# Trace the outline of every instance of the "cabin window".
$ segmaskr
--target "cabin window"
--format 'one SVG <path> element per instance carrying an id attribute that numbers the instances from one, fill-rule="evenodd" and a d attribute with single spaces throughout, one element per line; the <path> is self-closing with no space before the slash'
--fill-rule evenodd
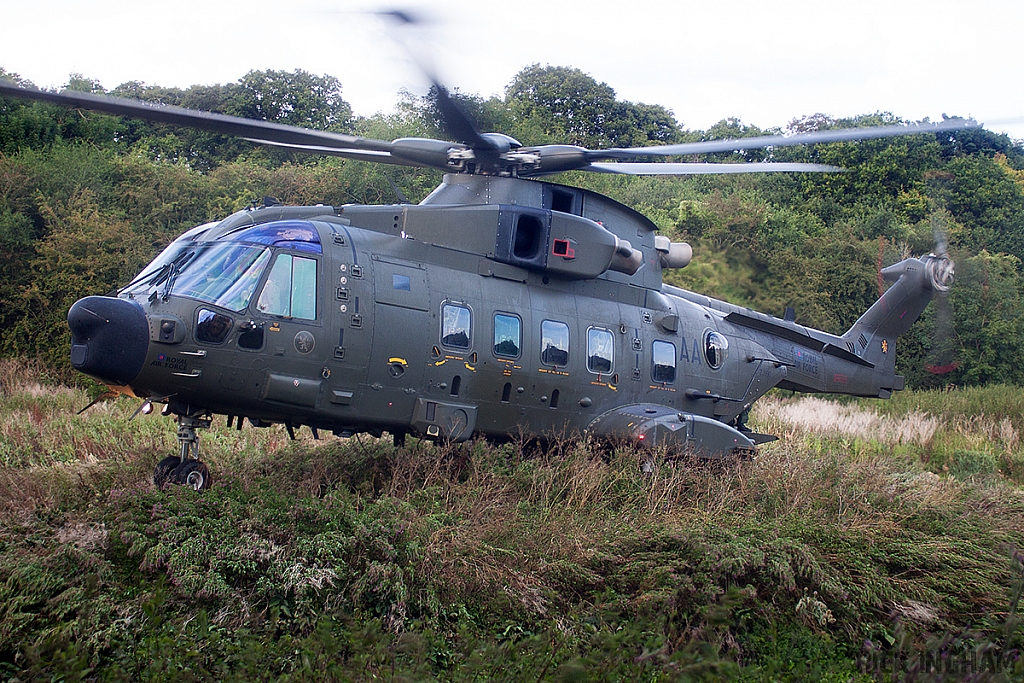
<path id="1" fill-rule="evenodd" d="M 233 319 L 225 315 L 206 308 L 202 308 L 198 311 L 196 331 L 196 339 L 201 342 L 220 344 L 225 340 L 231 331 L 233 324 Z"/>
<path id="2" fill-rule="evenodd" d="M 269 315 L 312 320 L 316 319 L 316 260 L 287 254 L 280 254 L 274 264 L 258 300 L 257 307 L 260 311 Z"/>
<path id="3" fill-rule="evenodd" d="M 569 355 L 569 328 L 565 323 L 546 320 L 542 322 L 541 335 L 541 359 L 543 364 L 555 366 L 567 366 Z"/>
<path id="4" fill-rule="evenodd" d="M 497 313 L 494 317 L 494 339 L 493 352 L 497 357 L 517 358 L 521 351 L 521 321 L 518 316 Z"/>
<path id="5" fill-rule="evenodd" d="M 717 332 L 710 330 L 706 330 L 704 336 L 704 355 L 709 367 L 716 369 L 720 368 L 724 362 L 728 354 L 728 341 L 725 336 Z"/>
<path id="6" fill-rule="evenodd" d="M 611 332 L 605 329 L 592 327 L 588 329 L 587 344 L 587 367 L 590 372 L 600 374 L 611 374 L 613 365 L 613 342 L 614 338 Z"/>
<path id="7" fill-rule="evenodd" d="M 393 273 L 392 276 L 392 285 L 394 290 L 411 292 L 412 290 L 410 276 L 401 274 Z"/>
<path id="8" fill-rule="evenodd" d="M 441 341 L 446 346 L 462 349 L 470 348 L 471 332 L 471 312 L 468 307 L 452 304 L 443 304 L 442 309 L 442 322 Z"/>
<path id="9" fill-rule="evenodd" d="M 676 376 L 676 347 L 670 342 L 655 340 L 652 345 L 652 368 L 651 372 L 653 381 L 658 383 L 669 384 L 674 383 Z"/>

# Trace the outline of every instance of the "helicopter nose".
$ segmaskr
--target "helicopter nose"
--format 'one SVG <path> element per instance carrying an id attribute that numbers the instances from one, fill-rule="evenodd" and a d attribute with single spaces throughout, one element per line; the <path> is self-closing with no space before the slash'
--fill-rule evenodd
<path id="1" fill-rule="evenodd" d="M 71 362 L 75 369 L 104 383 L 127 385 L 139 375 L 144 365 L 149 343 L 149 329 L 144 311 L 138 304 L 128 300 L 111 297 L 91 296 L 79 300 L 69 309 L 68 322 L 72 335 Z"/>

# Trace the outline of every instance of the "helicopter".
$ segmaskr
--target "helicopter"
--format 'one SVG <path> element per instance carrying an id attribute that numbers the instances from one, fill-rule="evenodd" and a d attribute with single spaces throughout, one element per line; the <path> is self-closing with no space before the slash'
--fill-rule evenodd
<path id="1" fill-rule="evenodd" d="M 776 172 L 842 172 L 831 165 L 785 163 L 724 164 L 636 161 L 640 159 L 955 131 L 979 126 L 971 120 L 847 129 L 657 146 L 592 150 L 570 145 L 526 146 L 502 133 L 481 133 L 443 86 L 434 81 L 444 134 L 452 140 L 405 138 L 385 141 L 85 93 L 40 91 L 0 80 L 0 94 L 239 136 L 256 143 L 363 161 L 443 170 L 443 182 L 419 204 L 283 206 L 274 200 L 184 232 L 114 296 L 85 296 L 70 308 L 71 366 L 114 391 L 142 399 L 142 413 L 159 403 L 177 422 L 178 451 L 156 464 L 153 483 L 208 488 L 211 475 L 199 452 L 199 433 L 222 414 L 230 427 L 283 425 L 291 437 L 302 426 L 344 437 L 390 433 L 398 445 L 408 436 L 452 442 L 572 433 L 723 458 L 747 454 L 777 437 L 750 431 L 745 422 L 751 406 L 771 388 L 886 398 L 905 386 L 895 369 L 896 343 L 934 297 L 950 290 L 956 270 L 945 249 L 887 267 L 880 274 L 893 283 L 842 336 L 798 325 L 789 312 L 781 319 L 663 283 L 664 270 L 685 267 L 693 257 L 690 245 L 657 234 L 656 225 L 641 213 L 596 192 L 539 180 L 543 176 L 573 170 L 634 175 Z"/>

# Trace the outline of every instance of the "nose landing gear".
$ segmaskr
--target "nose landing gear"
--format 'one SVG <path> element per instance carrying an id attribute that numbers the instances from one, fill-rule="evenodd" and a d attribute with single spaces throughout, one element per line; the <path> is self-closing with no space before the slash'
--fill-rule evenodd
<path id="1" fill-rule="evenodd" d="M 199 439 L 195 430 L 209 428 L 211 424 L 211 417 L 179 416 L 177 433 L 180 455 L 164 458 L 154 467 L 153 482 L 161 490 L 168 484 L 184 485 L 198 491 L 207 489 L 210 485 L 210 474 L 207 465 L 199 460 Z"/>

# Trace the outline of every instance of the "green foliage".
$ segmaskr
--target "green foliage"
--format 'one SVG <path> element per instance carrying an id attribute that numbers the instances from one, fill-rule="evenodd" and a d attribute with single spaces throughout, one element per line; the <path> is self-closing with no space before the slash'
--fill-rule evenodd
<path id="1" fill-rule="evenodd" d="M 40 102 L 30 102 L 0 97 L 0 154 L 11 154 L 25 148 L 40 149 L 63 139 L 73 139 L 98 144 L 109 144 L 125 127 L 118 118 L 101 114 L 84 114 L 79 111 Z M 68 89 L 90 92 L 103 92 L 96 83 L 75 73 L 69 80 Z M 0 68 L 0 77 L 31 87 L 32 83 Z"/>
<path id="2" fill-rule="evenodd" d="M 513 124 L 508 110 L 501 101 L 494 97 L 486 100 L 482 97 L 466 94 L 455 89 L 447 93 L 448 98 L 483 132 L 506 132 L 512 129 Z M 435 85 L 430 88 L 425 96 L 419 98 L 406 91 L 402 91 L 403 99 L 399 106 L 410 122 L 415 124 L 421 133 L 425 131 L 432 137 L 446 138 L 444 119 L 439 104 L 439 87 Z M 392 138 L 401 136 L 387 136 Z"/>
<path id="3" fill-rule="evenodd" d="M 954 237 L 963 247 L 973 253 L 983 250 L 1007 253 L 1024 260 L 1024 188 L 991 158 L 973 156 L 956 158 L 950 161 L 945 170 L 953 176 L 946 199 L 948 208 L 963 226 Z"/>
<path id="4" fill-rule="evenodd" d="M 237 82 L 224 85 L 197 85 L 186 89 L 152 86 L 136 81 L 125 83 L 114 89 L 111 94 L 158 104 L 165 104 L 304 127 L 347 132 L 353 126 L 351 106 L 342 98 L 340 81 L 330 76 L 316 76 L 300 69 L 292 72 L 270 70 L 249 72 Z M 303 158 L 281 150 L 254 148 L 251 143 L 222 135 L 136 120 L 126 120 L 118 136 L 119 146 L 134 148 L 155 159 L 186 164 L 205 171 L 246 156 L 271 165 Z"/>
<path id="5" fill-rule="evenodd" d="M 899 414 L 915 411 L 923 412 L 951 420 L 958 416 L 984 416 L 996 421 L 1009 420 L 1017 430 L 1024 430 L 1024 396 L 1016 388 L 1005 385 L 991 384 L 984 387 L 970 387 L 958 389 L 956 391 L 902 392 L 895 394 L 891 400 L 874 404 L 878 411 L 893 414 Z"/>
<path id="6" fill-rule="evenodd" d="M 332 76 L 316 76 L 300 69 L 293 72 L 273 71 L 251 71 L 240 79 L 238 92 L 234 93 L 226 112 L 238 116 L 304 127 L 333 130 L 344 130 L 349 126 L 352 115 L 351 107 L 342 99 L 340 82 Z"/>
<path id="7" fill-rule="evenodd" d="M 135 273 L 148 255 L 146 240 L 133 232 L 127 223 L 102 214 L 92 193 L 84 191 L 65 202 L 53 205 L 46 203 L 39 207 L 47 228 L 48 237 L 38 243 L 31 267 L 35 274 L 34 283 L 21 294 L 25 313 L 10 331 L 10 339 L 25 339 L 29 343 L 19 350 L 43 357 L 53 346 L 66 348 L 70 343 L 65 311 L 80 297 L 80 292 L 101 292 L 108 283 L 125 281 Z M 60 362 L 52 356 L 46 359 L 55 365 Z M 44 339 L 47 346 L 36 346 Z"/>
<path id="8" fill-rule="evenodd" d="M 678 126 L 671 112 L 657 105 L 636 104 L 617 100 L 614 89 L 577 69 L 534 64 L 520 71 L 506 89 L 505 103 L 513 115 L 513 123 L 527 131 L 539 131 L 545 136 L 541 140 L 526 138 L 534 144 L 549 142 L 578 145 L 592 149 L 639 146 L 677 141 L 679 135 Z"/>
<path id="9" fill-rule="evenodd" d="M 950 302 L 953 312 L 953 321 L 955 357 L 961 360 L 961 365 L 951 376 L 943 377 L 942 381 L 972 385 L 983 385 L 993 383 L 1024 384 L 1024 370 L 1015 359 L 1024 335 L 1024 279 L 1019 258 L 1004 254 L 992 254 L 984 250 L 975 256 L 960 258 L 957 265 L 957 284 L 950 294 Z M 930 312 L 922 323 L 928 332 L 934 320 L 934 312 Z"/>
<path id="10" fill-rule="evenodd" d="M 171 496 L 129 496 L 111 511 L 117 516 L 112 549 L 142 571 L 166 577 L 175 597 L 197 600 L 211 609 L 230 609 L 242 613 L 274 609 L 300 632 L 313 629 L 323 613 L 354 614 L 380 620 L 391 631 L 401 630 L 410 610 L 412 566 L 418 555 L 417 533 L 410 528 L 409 513 L 400 502 L 381 497 L 358 508 L 347 494 L 297 500 L 272 488 L 267 481 L 245 482 L 227 476 L 200 501 L 174 490 Z"/>
<path id="11" fill-rule="evenodd" d="M 655 457 L 655 471 L 641 474 L 636 450 L 596 453 L 587 441 L 561 439 L 543 454 L 476 443 L 446 449 L 419 442 L 399 450 L 383 440 L 289 441 L 274 430 L 213 428 L 202 437 L 216 483 L 203 494 L 177 488 L 157 492 L 147 480 L 153 464 L 174 443 L 172 421 L 154 415 L 127 422 L 134 403 L 122 399 L 72 418 L 70 407 L 85 403 L 85 392 L 38 386 L 32 366 L 0 365 L 0 450 L 22 451 L 22 440 L 34 439 L 36 457 L 0 467 L 0 674 L 22 680 L 182 680 L 541 680 L 768 681 L 869 680 L 862 671 L 891 671 L 938 651 L 941 639 L 1008 652 L 1024 639 L 1017 614 L 1022 578 L 1019 559 L 1008 549 L 1024 521 L 1019 485 L 992 468 L 1000 438 L 976 426 L 972 450 L 962 447 L 947 473 L 911 450 L 796 430 L 752 461 L 713 465 Z M 915 393 L 887 406 L 897 415 L 925 409 L 942 416 L 992 407 L 1020 419 L 1021 390 L 1008 389 Z M 86 458 L 43 434 L 97 434 L 116 442 Z M 968 433 L 951 422 L 934 441 Z M 9 428 L 25 419 L 38 425 L 36 433 Z M 969 413 L 960 417 L 973 425 L 985 416 Z"/>

